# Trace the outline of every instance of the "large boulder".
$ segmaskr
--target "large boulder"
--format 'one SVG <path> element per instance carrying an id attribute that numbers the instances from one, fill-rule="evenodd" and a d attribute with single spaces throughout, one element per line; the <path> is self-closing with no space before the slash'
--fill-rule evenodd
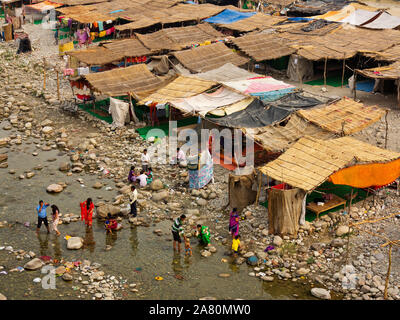
<path id="1" fill-rule="evenodd" d="M 154 191 L 156 191 L 160 190 L 164 188 L 163 182 L 159 179 L 155 179 L 150 185 L 150 189 Z"/>
<path id="2" fill-rule="evenodd" d="M 53 193 L 58 193 L 63 191 L 63 186 L 62 186 L 58 184 L 52 184 L 48 186 L 46 190 L 48 191 L 46 192 Z"/>
<path id="3" fill-rule="evenodd" d="M 69 162 L 62 162 L 61 164 L 60 162 L 59 169 L 61 172 L 65 172 L 69 171 L 71 167 Z"/>
<path id="4" fill-rule="evenodd" d="M 127 193 L 131 192 L 131 186 L 128 186 L 126 185 L 124 186 L 118 191 L 122 194 L 129 194 Z"/>
<path id="5" fill-rule="evenodd" d="M 36 270 L 41 268 L 44 264 L 44 262 L 38 258 L 35 258 L 25 264 L 24 267 L 24 269 L 29 270 Z"/>
<path id="6" fill-rule="evenodd" d="M 7 161 L 8 157 L 8 155 L 6 154 L 0 154 L 0 163 Z"/>
<path id="7" fill-rule="evenodd" d="M 7 300 L 6 296 L 0 293 L 0 301 L 5 300 Z"/>
<path id="8" fill-rule="evenodd" d="M 279 236 L 276 235 L 273 240 L 273 244 L 278 247 L 281 245 L 282 245 L 283 241 L 283 239 Z"/>
<path id="9" fill-rule="evenodd" d="M 0 147 L 4 147 L 8 145 L 10 140 L 11 139 L 7 137 L 5 138 L 0 138 Z"/>
<path id="10" fill-rule="evenodd" d="M 51 134 L 55 131 L 54 130 L 53 128 L 49 126 L 45 126 L 42 130 L 42 133 L 46 134 L 49 135 L 47 134 Z"/>
<path id="11" fill-rule="evenodd" d="M 337 230 L 336 231 L 336 235 L 340 237 L 341 236 L 345 235 L 345 234 L 349 233 L 350 230 L 348 226 L 339 226 Z"/>
<path id="12" fill-rule="evenodd" d="M 83 239 L 80 237 L 72 237 L 67 240 L 67 249 L 73 250 L 77 250 L 81 248 L 82 248 L 83 244 Z"/>
<path id="13" fill-rule="evenodd" d="M 328 290 L 321 288 L 312 288 L 311 290 L 311 294 L 316 297 L 320 299 L 330 300 L 331 298 L 330 292 Z"/>
<path id="14" fill-rule="evenodd" d="M 161 201 L 167 199 L 169 195 L 169 192 L 167 190 L 163 190 L 156 193 L 153 193 L 152 196 L 151 200 L 156 201 Z"/>
<path id="15" fill-rule="evenodd" d="M 121 208 L 117 206 L 114 206 L 110 204 L 104 204 L 100 206 L 99 206 L 96 211 L 98 216 L 98 218 L 102 218 L 103 219 L 107 217 L 108 213 L 109 213 L 113 216 L 114 216 L 118 215 L 121 211 Z"/>

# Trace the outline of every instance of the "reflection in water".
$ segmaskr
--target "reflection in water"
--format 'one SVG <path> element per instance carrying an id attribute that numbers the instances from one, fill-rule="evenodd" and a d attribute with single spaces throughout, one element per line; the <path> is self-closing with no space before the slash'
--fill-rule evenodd
<path id="1" fill-rule="evenodd" d="M 181 254 L 174 252 L 173 257 L 172 264 L 172 268 L 176 276 L 177 275 L 181 275 L 183 268 L 181 264 Z"/>
<path id="2" fill-rule="evenodd" d="M 131 227 L 131 232 L 130 241 L 132 252 L 132 256 L 135 256 L 137 254 L 138 248 L 138 242 L 137 227 L 133 227 L 132 229 Z"/>
<path id="3" fill-rule="evenodd" d="M 48 246 L 49 234 L 47 234 L 39 233 L 37 237 L 39 241 L 40 251 L 40 255 L 43 256 L 47 255 L 48 250 Z"/>
<path id="4" fill-rule="evenodd" d="M 84 247 L 89 249 L 90 252 L 93 253 L 95 249 L 95 244 L 93 232 L 93 227 L 89 228 L 90 227 L 86 227 L 85 235 L 84 240 Z"/>
<path id="5" fill-rule="evenodd" d="M 106 235 L 106 246 L 108 245 L 113 247 L 117 239 L 117 232 L 113 232 L 112 234 L 108 233 Z"/>
<path id="6" fill-rule="evenodd" d="M 62 256 L 62 253 L 60 245 L 60 240 L 59 242 L 60 237 L 54 236 L 53 244 L 54 250 L 54 258 L 58 260 L 60 260 Z"/>

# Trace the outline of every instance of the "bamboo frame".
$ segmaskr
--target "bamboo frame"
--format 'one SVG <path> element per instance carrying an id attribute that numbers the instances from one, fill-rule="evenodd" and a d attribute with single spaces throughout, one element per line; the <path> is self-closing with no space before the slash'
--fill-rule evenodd
<path id="1" fill-rule="evenodd" d="M 325 57 L 324 68 L 324 87 L 326 87 L 327 77 L 327 57 Z"/>

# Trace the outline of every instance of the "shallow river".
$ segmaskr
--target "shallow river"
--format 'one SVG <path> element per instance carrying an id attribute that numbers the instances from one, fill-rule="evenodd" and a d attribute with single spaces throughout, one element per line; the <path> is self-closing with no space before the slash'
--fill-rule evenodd
<path id="1" fill-rule="evenodd" d="M 96 202 L 100 197 L 111 200 L 117 192 L 114 183 L 110 178 L 102 181 L 114 190 L 106 191 L 104 186 L 100 191 L 90 187 L 97 181 L 97 176 L 83 173 L 67 176 L 58 170 L 59 163 L 69 160 L 67 156 L 58 150 L 44 151 L 35 150 L 35 145 L 42 142 L 38 139 L 31 139 L 19 146 L 14 145 L 9 150 L 0 148 L 0 153 L 9 151 L 9 168 L 0 170 L 0 221 L 7 221 L 14 225 L 10 228 L 0 228 L 0 246 L 10 245 L 17 249 L 32 250 L 39 256 L 46 255 L 58 259 L 62 257 L 70 261 L 81 261 L 85 259 L 102 264 L 102 269 L 107 274 L 121 276 L 130 283 L 138 283 L 139 293 L 125 292 L 121 295 L 127 299 L 197 299 L 201 297 L 210 296 L 222 299 L 313 299 L 309 292 L 310 286 L 306 283 L 287 281 L 264 282 L 247 274 L 253 270 L 245 264 L 237 266 L 230 263 L 231 259 L 226 254 L 230 248 L 214 242 L 218 252 L 207 258 L 202 257 L 196 239 L 192 239 L 193 256 L 187 259 L 182 252 L 179 256 L 173 253 L 170 230 L 172 221 L 165 221 L 145 227 L 131 227 L 127 220 L 123 221 L 124 229 L 114 235 L 106 235 L 102 223 L 95 221 L 92 232 L 86 232 L 82 221 L 58 226 L 62 236 L 57 238 L 54 234 L 47 235 L 43 225 L 39 238 L 35 234 L 36 213 L 35 208 L 40 199 L 58 206 L 61 212 L 79 214 L 79 202 L 91 196 Z M 0 291 L 10 299 L 76 299 L 79 293 L 74 291 L 79 283 L 67 283 L 58 277 L 56 290 L 43 290 L 39 284 L 33 283 L 33 279 L 40 276 L 40 271 L 28 271 L 0 274 Z M 4 265 L 7 270 L 24 265 L 27 260 L 18 261 L 15 256 L 3 250 L 0 254 L 0 265 Z M 88 245 L 78 251 L 67 250 L 64 235 L 82 236 Z M 50 195 L 45 191 L 48 184 L 65 181 L 68 185 L 64 191 L 56 195 Z M 31 170 L 37 172 L 33 178 L 20 180 L 18 175 Z M 8 131 L 2 130 L 6 122 L 1 122 L 0 127 L 0 138 L 18 132 L 14 130 Z M 231 273 L 229 278 L 218 278 L 219 273 Z M 160 237 L 152 232 L 156 229 L 161 229 L 164 233 Z M 32 168 L 40 164 L 44 168 L 39 171 Z M 84 187 L 77 181 L 78 177 L 84 179 Z M 155 276 L 162 276 L 164 281 L 155 281 Z M 112 250 L 105 251 L 106 245 L 112 245 Z M 229 263 L 222 263 L 221 258 L 228 258 Z M 7 173 L 11 169 L 16 169 L 16 174 Z M 183 280 L 176 279 L 174 275 L 181 275 Z M 38 156 L 32 156 L 33 151 L 39 152 Z M 31 222 L 29 227 L 24 226 L 24 222 Z M 50 208 L 47 215 L 50 219 Z M 84 299 L 92 299 L 87 295 Z"/>

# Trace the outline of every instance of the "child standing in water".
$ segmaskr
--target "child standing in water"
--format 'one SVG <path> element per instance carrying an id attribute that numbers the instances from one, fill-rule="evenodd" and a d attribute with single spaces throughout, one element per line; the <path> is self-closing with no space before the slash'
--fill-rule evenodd
<path id="1" fill-rule="evenodd" d="M 190 239 L 187 237 L 184 238 L 185 244 L 185 255 L 188 256 L 192 256 L 192 249 L 190 243 Z"/>
<path id="2" fill-rule="evenodd" d="M 236 235 L 232 241 L 232 245 L 233 255 L 235 258 L 238 256 L 238 251 L 240 247 L 240 235 Z"/>

